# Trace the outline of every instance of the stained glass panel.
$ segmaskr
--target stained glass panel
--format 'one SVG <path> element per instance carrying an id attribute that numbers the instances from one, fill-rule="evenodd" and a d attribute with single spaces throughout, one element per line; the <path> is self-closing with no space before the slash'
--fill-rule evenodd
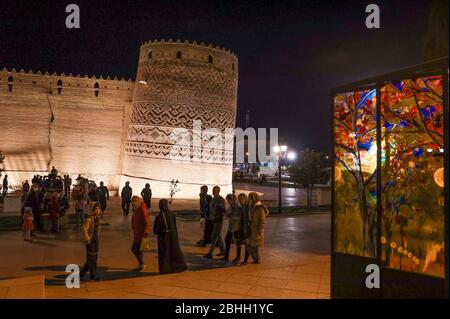
<path id="1" fill-rule="evenodd" d="M 386 83 L 381 89 L 382 131 L 382 158 L 383 162 L 382 173 L 382 262 L 386 267 L 444 277 L 444 130 L 443 107 L 443 80 L 441 76 L 432 77 Z"/>
<path id="2" fill-rule="evenodd" d="M 335 178 L 334 191 L 335 230 L 334 249 L 337 252 L 370 257 L 376 257 L 376 205 L 377 201 L 376 190 L 376 174 L 377 154 L 376 131 L 376 91 L 375 89 L 356 92 L 337 94 L 334 98 L 334 134 L 335 138 L 334 149 L 335 154 L 334 173 Z"/>

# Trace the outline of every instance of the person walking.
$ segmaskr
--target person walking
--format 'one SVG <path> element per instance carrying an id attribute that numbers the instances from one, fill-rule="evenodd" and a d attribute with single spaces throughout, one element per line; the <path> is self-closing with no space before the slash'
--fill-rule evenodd
<path id="1" fill-rule="evenodd" d="M 232 239 L 236 243 L 237 253 L 236 257 L 233 261 L 235 262 L 240 260 L 241 248 L 242 241 L 241 234 L 241 221 L 243 213 L 242 212 L 242 208 L 238 205 L 236 196 L 233 194 L 227 194 L 226 199 L 229 206 L 225 215 L 225 216 L 229 218 L 228 228 L 225 240 L 225 256 L 220 260 L 229 261 L 229 256 Z"/>
<path id="2" fill-rule="evenodd" d="M 84 222 L 83 227 L 83 237 L 86 247 L 86 261 L 84 266 L 80 272 L 80 276 L 81 280 L 89 271 L 91 281 L 98 281 L 102 280 L 97 276 L 97 263 L 99 248 L 100 219 L 101 215 L 101 208 L 99 202 L 92 202 L 92 208 L 89 215 Z"/>
<path id="3" fill-rule="evenodd" d="M 217 244 L 218 244 L 220 251 L 219 256 L 224 256 L 225 252 L 225 247 L 224 242 L 222 238 L 222 233 L 223 219 L 225 212 L 225 202 L 224 198 L 220 194 L 220 186 L 213 186 L 213 197 L 210 204 L 210 218 L 213 225 L 213 229 L 211 237 L 211 243 L 209 252 L 203 257 L 213 259 L 213 251 Z"/>
<path id="4" fill-rule="evenodd" d="M 97 197 L 99 202 L 101 206 L 102 212 L 106 212 L 105 211 L 107 207 L 107 201 L 109 201 L 109 192 L 107 187 L 103 185 L 105 184 L 101 180 L 100 185 L 97 189 Z"/>
<path id="5" fill-rule="evenodd" d="M 185 271 L 187 268 L 185 258 L 180 246 L 179 241 L 176 223 L 176 215 L 170 211 L 168 207 L 168 199 L 161 199 L 159 202 L 159 207 L 160 211 L 155 220 L 153 230 L 157 236 L 158 248 L 158 262 L 160 274 L 176 273 Z"/>
<path id="6" fill-rule="evenodd" d="M 201 247 L 205 247 L 211 243 L 211 236 L 213 228 L 213 225 L 210 219 L 210 208 L 209 206 L 212 200 L 212 196 L 207 194 L 209 188 L 204 184 L 200 189 L 199 199 L 199 203 L 201 215 L 200 224 L 203 230 L 203 234 L 202 239 L 197 242 L 197 246 Z"/>
<path id="7" fill-rule="evenodd" d="M 151 205 L 152 191 L 149 183 L 146 183 L 145 186 L 146 187 L 142 189 L 141 194 L 142 197 L 144 202 L 147 206 L 150 215 L 151 211 Z"/>
<path id="8" fill-rule="evenodd" d="M 240 230 L 241 232 L 240 238 L 241 236 L 241 244 L 244 244 L 245 248 L 244 261 L 240 264 L 243 265 L 247 264 L 250 253 L 249 239 L 250 235 L 250 221 L 249 212 L 248 199 L 246 194 L 242 193 L 238 195 L 238 201 L 240 206 L 242 210 L 241 226 Z M 240 244 L 237 248 L 238 252 L 238 256 L 236 257 L 237 261 L 240 260 L 241 252 L 241 247 Z"/>
<path id="9" fill-rule="evenodd" d="M 127 181 L 121 191 L 121 206 L 123 211 L 123 215 L 126 216 L 128 216 L 130 206 L 132 195 L 132 189 L 129 185 L 129 181 Z"/>
<path id="10" fill-rule="evenodd" d="M 8 180 L 8 175 L 5 175 L 3 180 L 2 189 L 2 193 L 3 197 L 5 197 L 7 193 L 9 185 Z"/>
<path id="11" fill-rule="evenodd" d="M 143 259 L 143 251 L 141 250 L 141 246 L 142 240 L 148 238 L 150 231 L 150 225 L 148 209 L 146 205 L 141 198 L 137 196 L 132 196 L 132 212 L 133 210 L 131 225 L 132 223 L 133 236 L 133 240 L 131 250 L 138 262 L 138 267 L 133 270 L 140 271 L 144 270 L 146 266 Z"/>
<path id="12" fill-rule="evenodd" d="M 268 214 L 268 210 L 262 203 L 259 194 L 255 192 L 251 192 L 249 195 L 250 224 L 250 233 L 249 242 L 250 254 L 253 260 L 253 263 L 257 264 L 261 263 L 260 251 L 259 251 L 264 242 L 264 228 L 266 221 L 266 217 Z"/>

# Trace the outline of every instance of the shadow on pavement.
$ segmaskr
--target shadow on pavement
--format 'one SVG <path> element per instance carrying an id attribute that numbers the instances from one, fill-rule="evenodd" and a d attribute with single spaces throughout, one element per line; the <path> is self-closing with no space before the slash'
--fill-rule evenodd
<path id="1" fill-rule="evenodd" d="M 185 257 L 188 264 L 188 269 L 192 271 L 196 271 L 212 269 L 224 268 L 236 266 L 237 264 L 230 261 L 222 261 L 218 259 L 208 259 L 204 257 L 200 254 L 190 253 L 184 253 Z"/>
<path id="2" fill-rule="evenodd" d="M 136 278 L 152 276 L 159 275 L 159 272 L 138 272 L 131 269 L 103 267 L 99 266 L 97 270 L 97 276 L 103 280 L 101 281 L 111 281 L 115 280 Z M 49 285 L 53 286 L 58 285 L 65 285 L 65 283 L 68 273 L 58 274 L 51 277 L 46 275 L 45 281 L 45 285 Z M 25 268 L 25 270 L 32 271 L 46 271 L 65 272 L 66 266 L 64 265 L 52 265 L 50 266 L 38 266 Z M 85 279 L 89 278 L 89 274 L 87 274 Z"/>

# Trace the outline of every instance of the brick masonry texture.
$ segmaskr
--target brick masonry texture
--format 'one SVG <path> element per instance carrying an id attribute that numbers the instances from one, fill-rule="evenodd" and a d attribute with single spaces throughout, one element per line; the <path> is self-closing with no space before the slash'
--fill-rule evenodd
<path id="1" fill-rule="evenodd" d="M 5 168 L 12 184 L 17 186 L 37 173 L 46 174 L 54 165 L 61 174 L 69 174 L 74 179 L 79 174 L 98 181 L 102 180 L 112 189 L 121 187 L 125 181 L 129 180 L 135 193 L 139 193 L 142 186 L 147 182 L 151 183 L 155 197 L 168 197 L 171 179 L 179 180 L 179 192 L 176 196 L 182 198 L 198 197 L 198 188 L 202 185 L 220 185 L 228 192 L 231 188 L 233 137 L 224 130 L 235 126 L 237 95 L 237 57 L 229 51 L 202 44 L 168 40 L 146 42 L 141 45 L 136 81 L 60 74 L 48 74 L 2 69 L 0 75 L 0 149 L 6 157 Z M 218 151 L 212 149 L 211 136 L 192 129 L 193 120 L 202 120 L 202 129 L 219 128 L 223 149 Z M 199 138 L 201 147 L 189 146 L 183 154 L 174 144 L 181 138 L 189 142 Z M 183 130 L 181 135 L 177 133 L 178 128 Z"/>

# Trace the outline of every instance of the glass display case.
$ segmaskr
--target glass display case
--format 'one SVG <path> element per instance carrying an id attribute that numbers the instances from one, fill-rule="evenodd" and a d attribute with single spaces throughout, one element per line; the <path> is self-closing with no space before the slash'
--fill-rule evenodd
<path id="1" fill-rule="evenodd" d="M 332 262 L 332 272 L 331 285 L 333 297 L 396 297 L 443 297 L 448 296 L 448 92 L 448 57 L 399 71 L 343 86 L 334 90 L 332 96 L 333 120 L 333 149 Z M 372 263 L 379 267 L 380 288 L 368 288 L 365 281 L 368 275 L 365 268 Z"/>

